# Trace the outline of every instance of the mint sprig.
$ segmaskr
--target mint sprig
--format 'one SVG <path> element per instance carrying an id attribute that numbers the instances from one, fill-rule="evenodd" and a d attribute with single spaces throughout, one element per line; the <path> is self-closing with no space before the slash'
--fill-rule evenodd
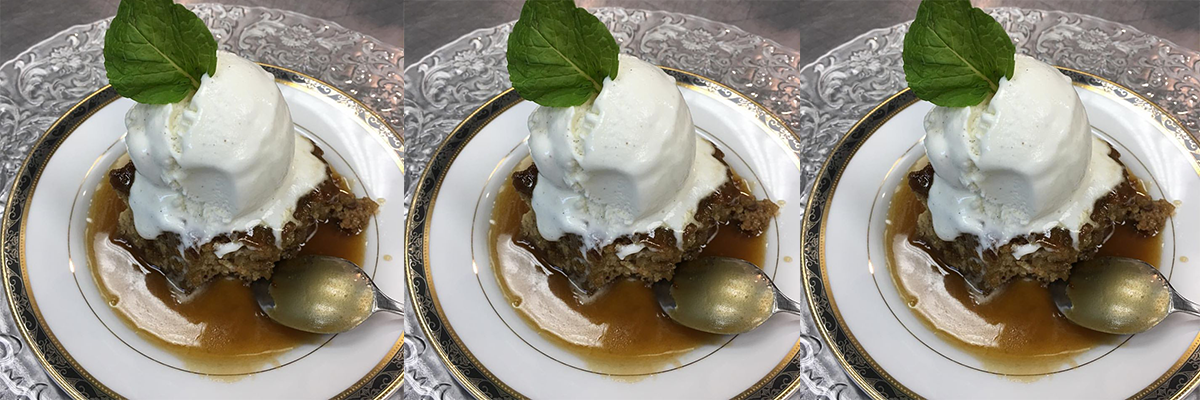
<path id="1" fill-rule="evenodd" d="M 204 22 L 185 7 L 168 0 L 122 0 L 115 17 L 106 33 L 104 46 L 105 66 L 108 79 L 118 94 L 146 104 L 166 104 L 180 101 L 199 87 L 202 76 L 215 74 L 217 44 Z"/>
<path id="2" fill-rule="evenodd" d="M 602 89 L 604 79 L 617 77 L 619 48 L 607 27 L 585 9 L 576 7 L 572 0 L 527 0 L 509 37 L 507 55 L 508 69 L 513 86 L 521 97 L 544 106 L 563 107 L 581 105 Z"/>
<path id="3" fill-rule="evenodd" d="M 904 39 L 903 67 L 908 84 L 919 98 L 943 107 L 965 107 L 977 105 L 996 91 L 1001 77 L 1012 78 L 1015 66 L 1015 47 L 1001 25 L 983 10 L 972 7 L 969 0 L 924 0 L 919 6 L 916 17 Z"/>

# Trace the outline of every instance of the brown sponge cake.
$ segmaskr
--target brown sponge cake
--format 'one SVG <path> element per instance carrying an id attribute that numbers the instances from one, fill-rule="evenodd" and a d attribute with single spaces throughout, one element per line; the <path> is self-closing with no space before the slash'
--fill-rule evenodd
<path id="1" fill-rule="evenodd" d="M 119 216 L 117 235 L 112 239 L 126 248 L 143 263 L 156 267 L 179 289 L 189 292 L 220 276 L 232 276 L 250 282 L 260 278 L 269 278 L 276 262 L 295 257 L 303 246 L 316 231 L 320 222 L 335 222 L 346 235 L 356 235 L 366 227 L 379 206 L 369 198 L 358 198 L 343 189 L 343 181 L 326 165 L 327 178 L 310 193 L 300 198 L 293 214 L 294 220 L 285 225 L 278 246 L 273 230 L 260 226 L 248 232 L 238 231 L 217 236 L 212 240 L 199 246 L 181 250 L 181 237 L 174 233 L 164 233 L 153 239 L 142 238 L 136 230 L 131 209 L 126 208 Z M 109 172 L 109 182 L 127 205 L 129 193 L 136 172 L 133 162 Z M 243 245 L 237 250 L 218 256 L 218 246 L 232 242 L 239 242 Z M 324 162 L 321 149 L 314 147 L 313 153 Z"/>
<path id="2" fill-rule="evenodd" d="M 974 287 L 985 294 L 997 289 L 1013 279 L 1025 277 L 1048 283 L 1068 277 L 1072 264 L 1094 258 L 1097 251 L 1108 239 L 1117 225 L 1130 224 L 1140 233 L 1149 236 L 1157 235 L 1174 210 L 1174 206 L 1165 200 L 1153 200 L 1143 192 L 1141 182 L 1125 168 L 1125 179 L 1108 194 L 1095 201 L 1089 223 L 1082 226 L 1077 247 L 1066 229 L 1056 228 L 1046 233 L 1036 233 L 1018 237 L 994 249 L 980 249 L 979 238 L 968 234 L 961 235 L 952 241 L 942 241 L 934 230 L 931 213 L 927 210 L 918 217 L 918 226 L 915 241 L 944 265 L 953 267 Z M 926 204 L 934 173 L 932 165 L 926 164 L 922 169 L 909 173 L 908 184 L 922 202 Z M 1018 254 L 1019 247 L 1031 243 L 1037 243 L 1041 247 L 1029 254 Z M 1116 150 L 1111 150 L 1109 156 L 1123 167 Z"/>
<path id="3" fill-rule="evenodd" d="M 566 234 L 557 241 L 546 241 L 538 231 L 535 212 L 531 209 L 522 217 L 519 243 L 530 249 L 547 263 L 563 271 L 574 284 L 586 292 L 590 292 L 620 278 L 633 277 L 650 283 L 672 277 L 676 264 L 696 258 L 722 225 L 738 229 L 744 234 L 753 237 L 762 234 L 778 211 L 778 205 L 768 200 L 759 200 L 742 190 L 739 184 L 740 180 L 726 164 L 727 181 L 712 194 L 700 201 L 693 222 L 686 227 L 682 235 L 683 245 L 677 244 L 676 233 L 666 228 L 659 228 L 653 232 L 642 232 L 617 238 L 611 243 L 599 249 L 590 249 L 585 252 L 582 238 L 574 234 Z M 528 168 L 513 173 L 512 182 L 524 202 L 529 205 L 538 177 L 537 166 L 531 164 Z M 620 257 L 618 249 L 635 243 L 645 245 L 640 251 Z M 723 153 L 714 148 L 714 156 L 723 162 Z"/>

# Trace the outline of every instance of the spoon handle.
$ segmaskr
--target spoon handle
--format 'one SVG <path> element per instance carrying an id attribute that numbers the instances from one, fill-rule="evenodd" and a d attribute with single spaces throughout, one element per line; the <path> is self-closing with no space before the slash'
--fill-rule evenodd
<path id="1" fill-rule="evenodd" d="M 377 311 L 387 311 L 402 316 L 404 315 L 403 310 L 403 304 L 391 298 L 380 291 L 376 290 L 376 307 Z"/>
<path id="2" fill-rule="evenodd" d="M 1176 292 L 1172 291 L 1172 304 L 1171 304 L 1173 311 L 1177 311 L 1187 313 L 1196 316 L 1200 316 L 1200 305 L 1185 298 Z"/>
<path id="3" fill-rule="evenodd" d="M 785 295 L 781 293 L 776 289 L 776 310 L 790 313 L 796 315 L 805 315 L 804 312 L 805 306 L 789 298 Z"/>

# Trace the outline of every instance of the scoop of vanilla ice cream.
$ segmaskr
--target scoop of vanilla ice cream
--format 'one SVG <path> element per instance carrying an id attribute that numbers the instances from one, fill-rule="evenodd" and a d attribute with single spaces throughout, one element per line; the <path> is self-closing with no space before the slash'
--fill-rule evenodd
<path id="1" fill-rule="evenodd" d="M 591 101 L 579 106 L 563 108 L 538 107 L 529 119 L 531 155 L 540 172 L 531 203 L 537 218 L 539 233 L 548 240 L 557 240 L 569 232 L 584 237 L 585 247 L 602 247 L 618 237 L 638 232 L 650 232 L 659 227 L 674 229 L 678 238 L 694 215 L 698 202 L 709 195 L 727 179 L 724 165 L 713 156 L 713 146 L 696 135 L 689 109 L 673 79 L 657 67 L 631 56 L 620 55 L 617 79 L 605 79 L 601 92 Z M 627 249 L 622 253 L 632 253 L 638 249 Z"/>
<path id="2" fill-rule="evenodd" d="M 263 225 L 276 230 L 276 239 L 280 240 L 282 226 L 291 219 L 297 200 L 326 178 L 324 164 L 312 153 L 313 144 L 296 133 L 288 107 L 272 76 L 256 64 L 224 51 L 217 53 L 216 74 L 203 76 L 198 90 L 188 98 L 173 104 L 137 104 L 127 113 L 125 142 L 137 172 L 131 190 L 129 201 L 138 233 L 149 240 L 165 232 L 179 233 L 186 247 L 203 244 L 218 235 Z M 226 246 L 226 253 L 237 248 Z"/>
<path id="3" fill-rule="evenodd" d="M 1082 225 L 1090 221 L 1090 214 L 1095 201 L 1113 189 L 1124 178 L 1120 165 L 1110 158 L 1108 144 L 1093 136 L 1086 112 L 1069 78 L 1052 66 L 1023 55 L 1017 55 L 1013 79 L 1001 79 L 996 94 L 980 105 L 962 108 L 935 107 L 926 117 L 924 144 L 935 175 L 928 202 L 935 231 L 942 240 L 952 240 L 964 232 L 981 237 L 981 245 L 987 248 L 999 246 L 1018 236 L 1044 232 L 1056 227 L 1067 228 L 1076 240 Z"/>

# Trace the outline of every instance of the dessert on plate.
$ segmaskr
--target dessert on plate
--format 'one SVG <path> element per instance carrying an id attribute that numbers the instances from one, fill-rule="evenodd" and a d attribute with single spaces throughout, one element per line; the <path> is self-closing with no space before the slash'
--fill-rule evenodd
<path id="1" fill-rule="evenodd" d="M 502 292 L 514 309 L 538 334 L 583 356 L 592 367 L 612 373 L 635 374 L 657 371 L 681 354 L 714 341 L 714 336 L 680 326 L 661 313 L 648 284 L 671 278 L 678 263 L 703 256 L 718 255 L 741 257 L 761 265 L 767 245 L 764 236 L 779 208 L 773 201 L 754 197 L 747 183 L 726 162 L 726 154 L 697 133 L 691 110 L 674 78 L 662 69 L 633 56 L 623 55 L 603 23 L 568 0 L 527 1 L 508 41 L 508 68 L 514 89 L 524 99 L 538 104 L 528 119 L 530 157 L 517 163 L 494 198 L 489 236 L 492 267 Z"/>
<path id="2" fill-rule="evenodd" d="M 696 133 L 689 110 L 673 78 L 655 66 L 628 55 L 620 55 L 617 78 L 604 80 L 600 93 L 582 105 L 570 107 L 539 106 L 529 119 L 532 166 L 514 173 L 513 184 L 531 210 L 522 218 L 521 237 L 544 254 L 547 262 L 563 270 L 579 288 L 590 292 L 622 277 L 638 278 L 650 283 L 671 278 L 676 264 L 696 257 L 722 225 L 729 225 L 752 237 L 762 234 L 779 207 L 768 200 L 758 200 L 741 190 L 739 179 L 723 160 L 724 154 Z"/>
<path id="3" fill-rule="evenodd" d="M 110 173 L 110 182 L 129 207 L 120 217 L 117 240 L 130 247 L 146 263 L 157 267 L 178 287 L 188 292 L 220 276 L 233 276 L 249 282 L 270 277 L 275 261 L 295 257 L 322 221 L 334 221 L 348 235 L 357 235 L 366 225 L 378 206 L 371 199 L 357 198 L 342 189 L 342 183 L 322 158 L 322 151 L 295 130 L 288 107 L 272 76 L 258 65 L 231 53 L 218 51 L 215 75 L 204 75 L 196 92 L 176 104 L 137 104 L 126 114 L 128 163 Z"/>
<path id="4" fill-rule="evenodd" d="M 1128 169 L 1120 153 L 1092 130 L 1087 110 L 1070 77 L 1054 67 L 1029 56 L 1016 54 L 1015 46 L 1000 24 L 966 0 L 923 1 L 903 45 L 904 74 L 914 95 L 935 105 L 924 117 L 924 157 L 914 163 L 893 195 L 883 235 L 891 274 L 900 296 L 919 320 L 941 337 L 983 359 L 990 372 L 1036 374 L 1058 371 L 1076 355 L 1113 338 L 1069 323 L 1056 310 L 1045 284 L 1068 278 L 1073 264 L 1102 255 L 1136 257 L 1157 264 L 1162 252 L 1161 232 L 1175 208 L 1169 201 L 1150 197 L 1143 182 Z"/>
<path id="5" fill-rule="evenodd" d="M 1068 277 L 1072 263 L 1092 258 L 1118 225 L 1127 224 L 1146 236 L 1156 236 L 1174 208 L 1167 200 L 1154 200 L 1141 191 L 1142 183 L 1120 162 L 1120 154 L 1108 143 L 1093 135 L 1083 106 L 1069 79 L 1052 66 L 1023 55 L 1016 55 L 1013 79 L 1001 78 L 996 93 L 982 103 L 968 107 L 935 107 L 926 117 L 924 143 L 929 161 L 924 168 L 910 174 L 908 184 L 929 209 L 919 217 L 917 236 L 947 264 L 955 267 L 976 289 L 987 293 L 1016 278 L 1029 277 L 1047 283 Z"/>
<path id="6" fill-rule="evenodd" d="M 275 323 L 260 312 L 247 283 L 271 277 L 276 262 L 305 254 L 331 255 L 363 262 L 367 228 L 378 207 L 372 199 L 355 197 L 346 181 L 326 161 L 322 150 L 300 133 L 274 76 L 255 63 L 234 54 L 221 51 L 202 20 L 183 7 L 168 0 L 124 0 L 105 37 L 105 70 L 116 92 L 137 102 L 126 114 L 123 144 L 128 153 L 114 163 L 92 196 L 85 234 L 90 269 L 102 295 L 116 314 L 143 337 L 181 357 L 193 373 L 255 373 L 276 356 L 316 337 Z"/>

